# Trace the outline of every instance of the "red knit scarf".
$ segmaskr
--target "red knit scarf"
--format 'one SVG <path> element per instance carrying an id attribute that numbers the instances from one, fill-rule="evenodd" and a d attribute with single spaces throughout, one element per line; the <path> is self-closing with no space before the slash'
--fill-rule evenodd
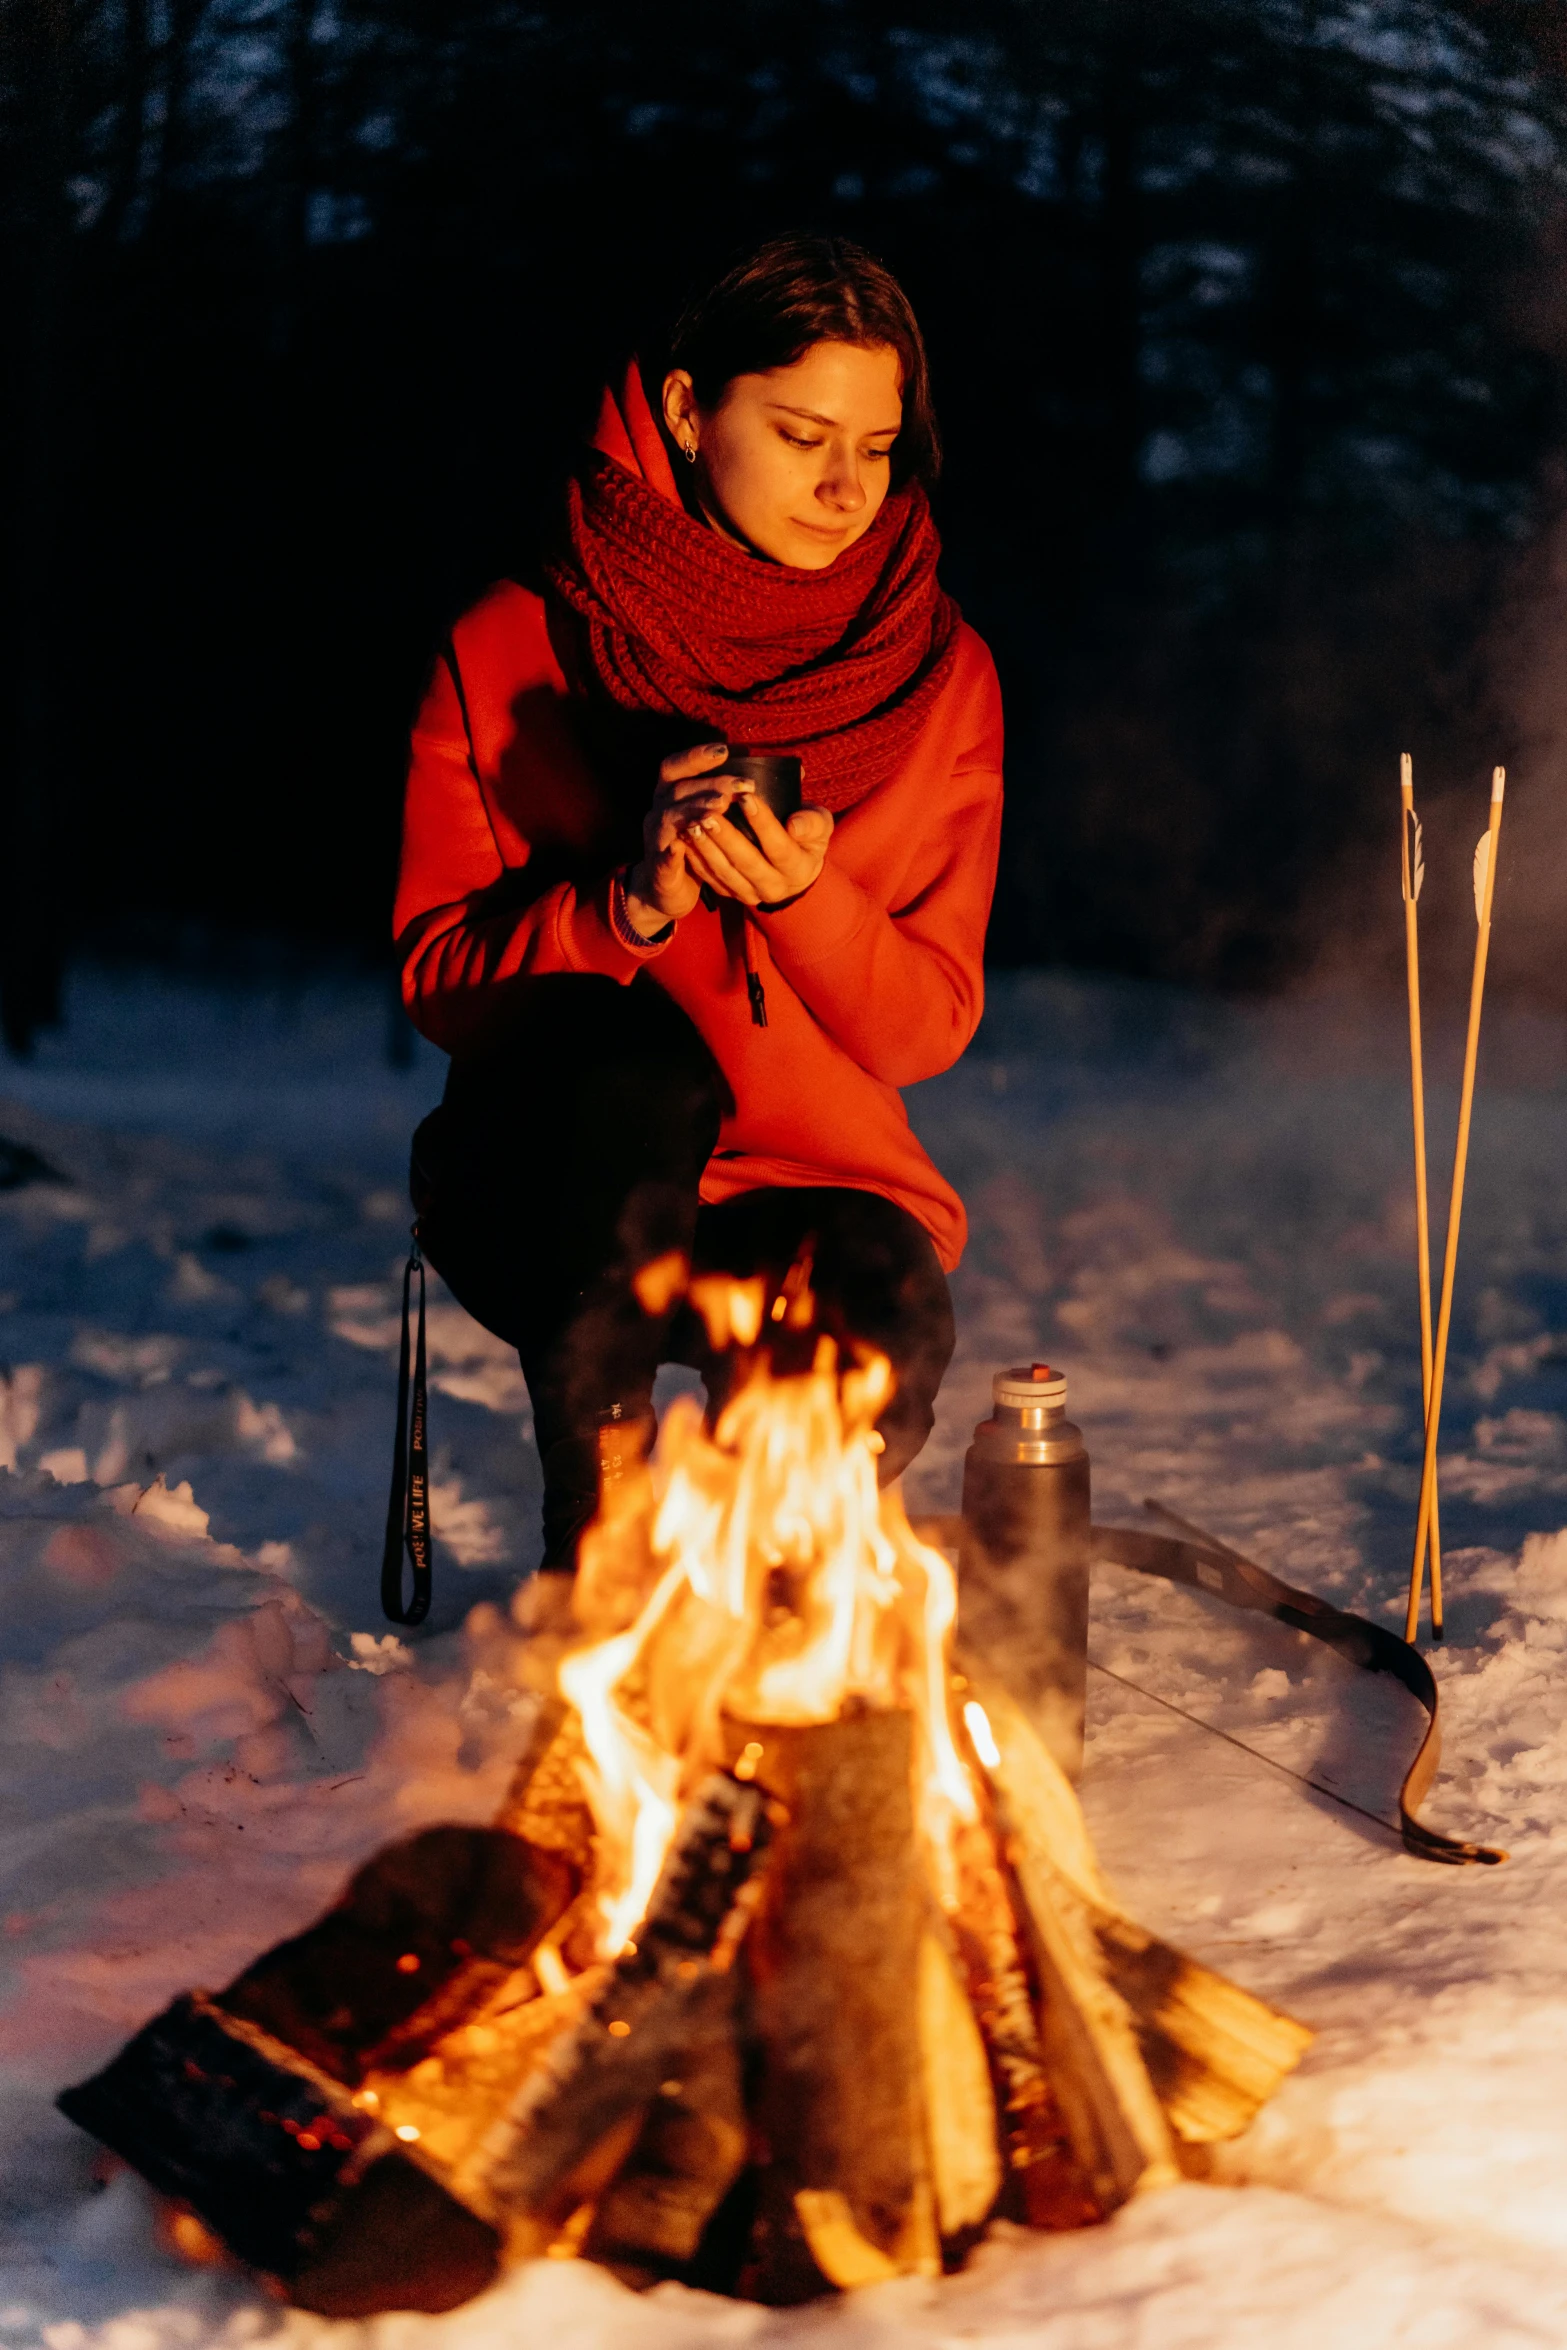
<path id="1" fill-rule="evenodd" d="M 923 491 L 913 484 L 891 494 L 869 530 L 822 571 L 775 564 L 736 546 L 680 505 L 666 455 L 634 368 L 618 405 L 608 394 L 596 441 L 568 490 L 566 544 L 546 565 L 558 617 L 566 617 L 580 672 L 618 707 L 689 719 L 693 743 L 709 737 L 802 757 L 806 801 L 836 811 L 850 807 L 890 776 L 908 755 L 953 665 L 959 614 L 936 580 L 939 541 Z"/>

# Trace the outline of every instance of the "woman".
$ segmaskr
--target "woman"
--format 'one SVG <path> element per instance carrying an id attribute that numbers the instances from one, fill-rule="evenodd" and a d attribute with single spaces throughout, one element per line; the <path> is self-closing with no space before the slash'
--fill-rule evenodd
<path id="1" fill-rule="evenodd" d="M 652 1378 L 665 1359 L 724 1377 L 682 1295 L 687 1268 L 782 1280 L 802 1255 L 827 1324 L 888 1354 L 898 1385 L 881 1423 L 883 1480 L 897 1476 L 924 1443 L 954 1336 L 946 1282 L 966 1237 L 962 1205 L 912 1136 L 897 1089 L 950 1066 L 976 1027 L 1000 821 L 1002 718 L 992 661 L 940 588 L 925 488 L 939 457 L 924 349 L 905 295 L 874 258 L 842 240 L 794 236 L 770 242 L 685 312 L 655 383 L 632 366 L 577 469 L 544 595 L 498 584 L 456 625 L 415 727 L 395 923 L 410 1017 L 454 1057 L 444 1103 L 414 1139 L 414 1193 L 425 1251 L 470 1313 L 520 1349 L 545 1476 L 545 1566 L 568 1569 L 595 1502 L 604 1424 L 651 1421 Z M 800 755 L 806 804 L 783 824 L 723 767 L 730 744 Z"/>

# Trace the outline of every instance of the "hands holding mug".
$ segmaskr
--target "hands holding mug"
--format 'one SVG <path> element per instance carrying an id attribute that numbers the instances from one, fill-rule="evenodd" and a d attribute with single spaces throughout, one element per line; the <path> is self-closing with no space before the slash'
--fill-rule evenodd
<path id="1" fill-rule="evenodd" d="M 644 829 L 644 854 L 626 877 L 626 912 L 632 924 L 645 937 L 694 910 L 703 887 L 748 906 L 762 907 L 801 895 L 821 873 L 834 823 L 828 811 L 802 806 L 782 824 L 749 779 L 722 773 L 729 746 L 709 744 L 666 758 Z M 744 813 L 755 843 L 726 818 L 731 807 Z"/>

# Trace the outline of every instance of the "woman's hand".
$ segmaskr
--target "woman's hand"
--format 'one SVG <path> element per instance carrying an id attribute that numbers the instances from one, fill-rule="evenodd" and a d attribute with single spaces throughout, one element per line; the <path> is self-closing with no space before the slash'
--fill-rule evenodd
<path id="1" fill-rule="evenodd" d="M 760 909 L 798 897 L 810 888 L 822 870 L 833 829 L 833 818 L 827 810 L 806 806 L 792 814 L 784 826 L 759 796 L 745 801 L 745 813 L 760 845 L 754 846 L 720 811 L 703 812 L 693 823 L 685 847 L 686 872 L 721 895 Z"/>
<path id="2" fill-rule="evenodd" d="M 625 890 L 627 919 L 646 938 L 695 909 L 705 874 L 692 871 L 690 860 L 690 829 L 698 821 L 717 820 L 736 798 L 750 801 L 755 789 L 751 782 L 715 774 L 728 754 L 725 743 L 711 743 L 664 759 L 653 803 L 644 823 L 644 854 L 627 876 Z"/>

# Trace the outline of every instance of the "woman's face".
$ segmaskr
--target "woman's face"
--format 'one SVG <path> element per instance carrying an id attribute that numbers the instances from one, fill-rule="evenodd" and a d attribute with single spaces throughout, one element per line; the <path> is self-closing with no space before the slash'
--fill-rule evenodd
<path id="1" fill-rule="evenodd" d="M 664 384 L 664 418 L 679 449 L 695 450 L 696 493 L 707 517 L 722 533 L 781 564 L 808 570 L 824 569 L 871 527 L 888 493 L 891 449 L 902 421 L 901 365 L 894 349 L 823 341 L 789 367 L 733 378 L 713 410 L 699 407 L 687 372 L 674 370 Z"/>

